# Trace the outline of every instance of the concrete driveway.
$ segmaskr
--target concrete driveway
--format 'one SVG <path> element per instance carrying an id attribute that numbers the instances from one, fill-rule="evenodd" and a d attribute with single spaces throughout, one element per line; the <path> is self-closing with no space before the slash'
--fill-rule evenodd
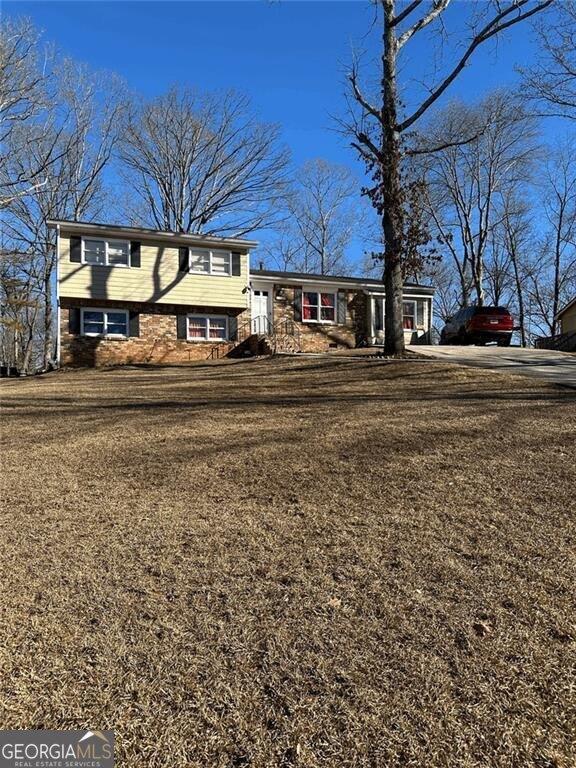
<path id="1" fill-rule="evenodd" d="M 408 347 L 413 351 L 431 357 L 456 363 L 524 375 L 561 385 L 576 388 L 576 354 L 545 350 L 529 349 L 514 347 L 505 348 L 493 346 L 415 346 Z"/>

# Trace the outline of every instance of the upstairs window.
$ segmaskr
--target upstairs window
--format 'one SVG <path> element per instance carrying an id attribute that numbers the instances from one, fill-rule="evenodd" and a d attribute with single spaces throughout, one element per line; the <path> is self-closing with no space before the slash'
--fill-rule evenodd
<path id="1" fill-rule="evenodd" d="M 122 337 L 128 336 L 128 312 L 124 311 L 110 310 L 102 310 L 82 309 L 82 321 L 81 334 L 87 336 Z"/>
<path id="2" fill-rule="evenodd" d="M 230 251 L 194 250 L 190 249 L 190 271 L 200 273 L 216 275 L 232 275 L 232 270 L 231 264 L 232 256 Z"/>
<path id="3" fill-rule="evenodd" d="M 305 291 L 302 298 L 302 319 L 306 322 L 318 322 L 335 323 L 336 293 L 313 292 Z"/>
<path id="4" fill-rule="evenodd" d="M 105 266 L 129 266 L 130 250 L 129 242 L 112 240 L 83 238 L 83 263 L 87 264 Z"/>

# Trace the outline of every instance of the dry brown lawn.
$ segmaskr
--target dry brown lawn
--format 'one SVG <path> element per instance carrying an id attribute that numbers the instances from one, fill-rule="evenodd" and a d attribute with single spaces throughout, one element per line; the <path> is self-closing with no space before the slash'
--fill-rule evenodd
<path id="1" fill-rule="evenodd" d="M 3 383 L 2 523 L 0 565 L 0 728 L 113 728 L 120 768 L 416 767 L 421 768 L 571 768 L 576 765 L 575 496 L 575 394 L 520 378 L 428 361 L 383 361 L 317 358 L 243 361 L 183 368 L 76 371 Z"/>

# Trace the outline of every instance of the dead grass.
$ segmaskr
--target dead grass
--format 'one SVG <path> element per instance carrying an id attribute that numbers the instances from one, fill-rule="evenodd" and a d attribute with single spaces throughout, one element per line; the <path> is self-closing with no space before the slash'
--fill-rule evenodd
<path id="1" fill-rule="evenodd" d="M 574 533 L 576 399 L 573 394 L 519 378 L 441 363 L 337 359 L 265 360 L 153 370 L 78 371 L 3 385 L 2 544 L 0 559 L 0 728 L 110 728 L 116 732 L 118 765 L 126 768 L 319 766 L 569 768 L 576 764 Z"/>

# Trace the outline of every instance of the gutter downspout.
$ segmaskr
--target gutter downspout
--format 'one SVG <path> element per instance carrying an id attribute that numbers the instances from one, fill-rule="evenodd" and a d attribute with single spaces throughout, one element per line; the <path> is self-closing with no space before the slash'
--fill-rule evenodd
<path id="1" fill-rule="evenodd" d="M 61 318 L 60 295 L 59 289 L 60 275 L 60 224 L 56 224 L 56 294 L 57 316 L 56 356 L 56 365 L 58 369 L 61 367 Z"/>

